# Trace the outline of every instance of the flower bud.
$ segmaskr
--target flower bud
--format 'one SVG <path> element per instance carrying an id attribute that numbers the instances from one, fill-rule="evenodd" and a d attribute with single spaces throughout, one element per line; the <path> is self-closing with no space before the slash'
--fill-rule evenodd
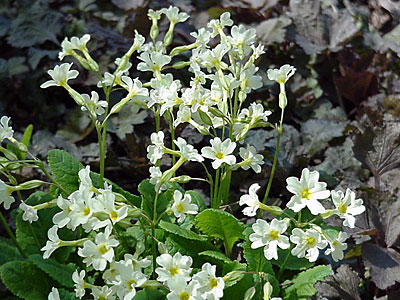
<path id="1" fill-rule="evenodd" d="M 256 292 L 256 290 L 254 286 L 252 287 L 251 287 L 245 292 L 243 300 L 251 300 L 254 296 Z"/>
<path id="2" fill-rule="evenodd" d="M 39 180 L 32 180 L 25 182 L 19 185 L 21 191 L 22 190 L 27 190 L 36 188 L 41 186 L 45 184 L 46 184 L 46 182 Z"/>

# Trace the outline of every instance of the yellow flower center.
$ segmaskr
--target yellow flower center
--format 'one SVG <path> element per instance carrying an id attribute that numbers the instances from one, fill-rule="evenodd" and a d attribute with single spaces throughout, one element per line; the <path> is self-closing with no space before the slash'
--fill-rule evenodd
<path id="1" fill-rule="evenodd" d="M 223 159 L 225 155 L 225 154 L 221 152 L 218 152 L 215 154 L 216 158 L 221 159 Z"/>
<path id="2" fill-rule="evenodd" d="M 337 247 L 339 244 L 339 242 L 337 241 L 335 241 L 332 243 L 333 247 Z"/>
<path id="3" fill-rule="evenodd" d="M 103 255 L 108 252 L 108 250 L 106 246 L 107 245 L 102 244 L 104 245 L 100 245 L 98 248 L 98 251 Z"/>
<path id="4" fill-rule="evenodd" d="M 176 209 L 178 213 L 182 213 L 184 211 L 184 207 L 182 203 L 178 203 L 176 206 Z"/>
<path id="5" fill-rule="evenodd" d="M 114 210 L 113 209 L 110 213 L 110 218 L 115 221 L 116 220 L 118 219 L 118 215 L 116 211 Z"/>
<path id="6" fill-rule="evenodd" d="M 178 274 L 179 274 L 179 270 L 175 267 L 173 267 L 169 269 L 169 271 L 172 277 Z"/>
<path id="7" fill-rule="evenodd" d="M 83 216 L 88 216 L 89 215 L 91 211 L 89 207 L 86 207 L 83 212 Z"/>
<path id="8" fill-rule="evenodd" d="M 347 211 L 347 207 L 346 205 L 342 203 L 343 204 L 340 204 L 338 208 L 339 212 L 345 214 Z"/>
<path id="9" fill-rule="evenodd" d="M 134 280 L 130 280 L 127 282 L 129 289 L 133 290 L 132 289 L 136 286 L 137 282 Z"/>
<path id="10" fill-rule="evenodd" d="M 212 289 L 217 288 L 218 284 L 217 280 L 216 278 L 212 278 L 211 280 L 210 278 L 209 284 L 210 282 L 210 286 Z"/>
<path id="11" fill-rule="evenodd" d="M 315 246 L 316 242 L 316 239 L 314 237 L 308 236 L 306 239 L 306 245 L 310 247 L 310 248 Z"/>
<path id="12" fill-rule="evenodd" d="M 179 300 L 188 300 L 190 299 L 190 295 L 185 291 L 182 291 L 179 295 Z"/>
<path id="13" fill-rule="evenodd" d="M 311 194 L 308 188 L 305 188 L 301 193 L 301 197 L 302 199 L 306 199 L 309 200 L 311 195 Z"/>
<path id="14" fill-rule="evenodd" d="M 269 233 L 269 235 L 270 239 L 275 240 L 277 240 L 279 235 L 279 232 L 276 230 L 271 230 Z"/>

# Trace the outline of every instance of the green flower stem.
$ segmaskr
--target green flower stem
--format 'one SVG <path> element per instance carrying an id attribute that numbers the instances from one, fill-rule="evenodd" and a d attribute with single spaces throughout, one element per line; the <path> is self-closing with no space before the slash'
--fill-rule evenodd
<path id="1" fill-rule="evenodd" d="M 226 169 L 225 177 L 221 183 L 222 195 L 221 194 L 222 205 L 226 205 L 228 201 L 231 179 L 232 170 L 230 170 L 229 165 Z M 218 208 L 221 204 L 219 201 L 218 206 Z"/>
<path id="2" fill-rule="evenodd" d="M 54 177 L 50 175 L 50 174 L 47 170 L 43 162 L 38 160 L 36 161 L 40 169 L 44 172 L 46 176 L 59 190 L 68 195 L 69 194 L 62 186 L 57 183 Z"/>
<path id="3" fill-rule="evenodd" d="M 29 229 L 35 241 L 36 245 L 40 248 L 41 248 L 41 245 L 39 241 L 35 231 L 30 222 L 27 222 Z"/>
<path id="4" fill-rule="evenodd" d="M 218 200 L 219 188 L 219 184 L 220 170 L 219 168 L 216 170 L 215 181 L 213 196 L 211 203 L 211 208 L 216 208 L 216 210 L 219 206 Z"/>
<path id="5" fill-rule="evenodd" d="M 289 249 L 288 253 L 283 263 L 280 268 L 276 277 L 277 281 L 278 279 L 278 282 L 283 273 L 290 258 L 291 254 L 291 250 L 292 250 L 294 246 L 292 243 Z"/>
<path id="6" fill-rule="evenodd" d="M 275 129 L 277 130 L 277 136 L 276 147 L 274 156 L 273 163 L 270 176 L 267 187 L 262 203 L 266 204 L 270 190 L 276 167 L 278 158 L 280 142 L 280 138 L 282 133 L 283 121 L 284 113 L 284 109 L 282 109 L 281 112 L 281 116 L 279 128 Z M 258 218 L 260 218 L 262 213 L 261 209 L 258 214 Z"/>
<path id="7" fill-rule="evenodd" d="M 7 233 L 20 253 L 20 254 L 26 258 L 27 258 L 27 256 L 22 249 L 17 241 L 15 236 L 11 230 L 1 211 L 0 212 L 0 220 Z"/>

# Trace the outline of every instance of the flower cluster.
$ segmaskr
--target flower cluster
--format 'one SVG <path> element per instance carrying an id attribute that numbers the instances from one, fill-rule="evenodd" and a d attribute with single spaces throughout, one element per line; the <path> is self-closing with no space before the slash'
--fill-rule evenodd
<path id="1" fill-rule="evenodd" d="M 319 249 L 325 249 L 329 244 L 329 248 L 325 252 L 326 255 L 331 255 L 334 261 L 338 261 L 344 258 L 343 251 L 347 249 L 347 245 L 345 242 L 348 235 L 344 232 L 327 233 L 319 226 L 310 222 L 307 229 L 295 228 L 291 231 L 290 237 L 284 235 L 288 228 L 286 221 L 290 222 L 290 219 L 283 220 L 273 219 L 270 224 L 267 221 L 258 219 L 252 226 L 254 232 L 249 237 L 252 249 L 264 247 L 264 255 L 269 260 L 278 258 L 277 248 L 286 249 L 290 246 L 289 240 L 296 246 L 291 250 L 291 254 L 300 258 L 305 257 L 311 262 L 316 261 L 319 255 Z M 355 199 L 355 193 L 348 188 L 345 194 L 341 191 L 332 191 L 326 190 L 326 183 L 319 181 L 319 174 L 316 170 L 311 172 L 307 169 L 303 169 L 300 179 L 293 177 L 287 178 L 287 188 L 293 195 L 287 205 L 287 207 L 295 212 L 299 212 L 306 207 L 313 215 L 325 218 L 336 215 L 344 220 L 343 225 L 352 228 L 355 226 L 355 216 L 365 212 L 365 207 L 361 199 Z M 242 195 L 239 205 L 247 205 L 243 210 L 244 215 L 254 216 L 258 208 L 260 208 L 268 211 L 268 207 L 260 202 L 256 193 L 260 186 L 254 183 L 249 189 L 249 194 Z M 319 200 L 326 199 L 330 197 L 336 209 L 326 210 Z"/>

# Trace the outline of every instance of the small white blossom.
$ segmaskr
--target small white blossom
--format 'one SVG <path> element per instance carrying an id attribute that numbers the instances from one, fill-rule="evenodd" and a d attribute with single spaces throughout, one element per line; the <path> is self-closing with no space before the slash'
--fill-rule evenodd
<path id="1" fill-rule="evenodd" d="M 137 78 L 136 78 L 132 80 L 129 76 L 122 76 L 121 78 L 124 85 L 125 83 L 124 88 L 128 90 L 129 93 L 129 97 L 133 98 L 136 100 L 142 101 L 148 98 L 149 94 L 148 90 L 142 86 L 142 82 Z"/>
<path id="2" fill-rule="evenodd" d="M 240 198 L 239 204 L 240 206 L 244 205 L 248 205 L 243 210 L 243 214 L 247 216 L 255 216 L 256 212 L 260 205 L 260 202 L 258 197 L 257 192 L 261 186 L 257 183 L 253 183 L 249 188 L 249 194 L 242 195 Z"/>
<path id="3" fill-rule="evenodd" d="M 57 288 L 52 287 L 52 291 L 50 292 L 48 296 L 48 300 L 60 300 L 60 298 L 59 293 Z"/>
<path id="4" fill-rule="evenodd" d="M 44 259 L 48 259 L 54 251 L 60 247 L 61 245 L 61 241 L 57 233 L 58 229 L 57 225 L 55 225 L 49 229 L 48 232 L 48 239 L 49 239 L 44 247 L 41 248 L 41 251 L 44 251 L 43 256 Z"/>
<path id="5" fill-rule="evenodd" d="M 203 264 L 201 271 L 197 273 L 193 276 L 193 280 L 198 281 L 199 283 L 198 293 L 202 295 L 206 299 L 219 299 L 223 297 L 223 290 L 225 286 L 224 280 L 220 277 L 216 277 L 216 266 L 211 264 L 207 262 L 207 263 Z"/>
<path id="6" fill-rule="evenodd" d="M 228 12 L 224 12 L 220 17 L 220 19 L 214 19 L 210 21 L 207 25 L 207 27 L 211 28 L 213 30 L 212 33 L 211 37 L 213 38 L 221 32 L 222 32 L 223 28 L 227 26 L 231 26 L 233 25 L 233 21 L 230 17 L 230 13 Z"/>
<path id="7" fill-rule="evenodd" d="M 296 247 L 292 249 L 291 254 L 300 258 L 305 257 L 311 262 L 315 262 L 319 255 L 319 249 L 324 249 L 327 245 L 327 241 L 322 238 L 320 233 L 314 229 L 307 229 L 305 232 L 298 228 L 292 230 L 292 234 L 290 237 L 290 241 L 296 244 Z"/>
<path id="8" fill-rule="evenodd" d="M 264 246 L 264 256 L 269 260 L 273 259 L 277 260 L 278 258 L 277 248 L 288 249 L 290 245 L 288 237 L 282 234 L 287 231 L 287 226 L 285 221 L 281 220 L 273 219 L 270 224 L 264 220 L 258 219 L 256 223 L 252 225 L 253 233 L 248 237 L 252 243 L 250 248 L 255 249 Z"/>
<path id="9" fill-rule="evenodd" d="M 143 72 L 148 71 L 150 71 L 154 73 L 159 72 L 160 72 L 163 67 L 169 63 L 170 63 L 171 59 L 170 57 L 159 52 L 151 52 L 150 54 L 147 52 L 143 52 L 138 58 L 143 61 L 137 65 L 137 69 Z"/>
<path id="10" fill-rule="evenodd" d="M 184 277 L 186 281 L 190 281 L 190 274 L 192 270 L 191 266 L 193 261 L 190 256 L 183 256 L 178 252 L 173 256 L 166 253 L 159 256 L 156 260 L 157 264 L 161 266 L 156 268 L 155 271 L 158 275 L 157 281 L 165 282 L 176 275 L 180 274 Z"/>
<path id="11" fill-rule="evenodd" d="M 156 11 L 152 9 L 149 9 L 147 15 L 148 16 L 150 20 L 159 20 L 163 12 L 162 10 L 156 10 Z"/>
<path id="12" fill-rule="evenodd" d="M 97 92 L 93 91 L 91 93 L 91 97 L 87 94 L 81 94 L 85 104 L 85 106 L 81 106 L 81 110 L 84 111 L 88 110 L 93 116 L 100 115 L 104 114 L 105 110 L 105 109 L 108 105 L 109 104 L 105 101 L 99 101 L 99 96 Z"/>
<path id="13" fill-rule="evenodd" d="M 345 242 L 347 238 L 347 233 L 345 232 L 339 232 L 338 236 L 333 241 L 329 241 L 329 244 L 330 248 L 329 248 L 325 251 L 325 255 L 327 255 L 331 254 L 333 260 L 336 262 L 343 259 L 344 255 L 343 251 L 347 249 L 347 244 L 343 242 Z"/>
<path id="14" fill-rule="evenodd" d="M 174 198 L 174 202 L 172 206 L 172 209 L 176 218 L 179 218 L 177 222 L 182 222 L 186 218 L 186 214 L 197 214 L 198 212 L 198 207 L 196 204 L 192 204 L 191 201 L 191 195 L 186 193 L 185 194 L 183 198 L 182 199 L 182 194 L 179 190 L 175 190 L 173 198 Z"/>
<path id="15" fill-rule="evenodd" d="M 161 178 L 163 174 L 160 169 L 159 167 L 153 166 L 149 168 L 150 175 L 150 179 L 149 182 L 154 185 L 155 185 L 155 189 L 157 192 L 158 188 L 158 187 L 161 181 Z M 166 184 L 164 183 L 163 183 L 160 188 L 161 191 L 166 190 L 167 188 Z"/>
<path id="16" fill-rule="evenodd" d="M 287 64 L 285 64 L 279 69 L 269 69 L 267 72 L 267 73 L 269 80 L 272 80 L 277 82 L 280 84 L 285 84 L 290 77 L 295 74 L 296 68 Z"/>
<path id="17" fill-rule="evenodd" d="M 114 264 L 118 274 L 116 277 L 116 281 L 112 282 L 116 288 L 117 294 L 120 300 L 131 300 L 136 294 L 136 287 L 140 287 L 142 285 L 147 281 L 147 277 L 143 273 L 139 271 L 134 271 L 133 265 L 130 263 L 126 263 L 125 261 L 121 261 Z"/>
<path id="18" fill-rule="evenodd" d="M 107 286 L 100 287 L 102 288 L 94 287 L 92 290 L 91 294 L 93 295 L 94 299 L 95 300 L 114 300 L 116 299 L 113 289 Z"/>
<path id="19" fill-rule="evenodd" d="M 251 49 L 250 45 L 254 44 L 256 36 L 256 30 L 253 28 L 247 30 L 247 29 L 244 25 L 240 24 L 241 25 L 237 26 L 236 25 L 231 28 L 231 37 L 228 37 L 228 41 L 232 44 L 234 50 L 239 54 L 239 58 L 243 59 L 245 55 L 246 56 L 250 53 Z"/>
<path id="20" fill-rule="evenodd" d="M 179 12 L 179 9 L 176 7 L 170 6 L 168 9 L 166 8 L 161 9 L 162 13 L 164 13 L 167 17 L 171 23 L 175 24 L 177 23 L 186 21 L 189 17 L 189 15 L 183 12 Z"/>
<path id="21" fill-rule="evenodd" d="M 147 146 L 147 153 L 148 151 L 147 157 L 150 161 L 150 162 L 154 164 L 161 158 L 163 154 L 164 142 L 164 132 L 160 131 L 156 133 L 155 132 L 151 134 L 151 139 L 152 145 Z"/>
<path id="22" fill-rule="evenodd" d="M 70 69 L 73 64 L 71 63 L 63 63 L 63 64 L 55 66 L 54 70 L 49 70 L 47 73 L 51 76 L 52 80 L 50 80 L 44 83 L 39 87 L 44 88 L 46 88 L 52 86 L 63 86 L 63 87 L 67 85 L 67 81 L 71 79 L 75 79 L 79 74 L 80 73 L 76 70 L 70 70 Z"/>
<path id="23" fill-rule="evenodd" d="M 83 262 L 88 266 L 93 265 L 93 268 L 96 270 L 104 271 L 108 262 L 112 262 L 114 258 L 114 252 L 113 247 L 119 246 L 119 242 L 115 239 L 110 239 L 111 229 L 112 231 L 111 224 L 105 228 L 105 232 L 98 233 L 95 238 L 95 243 L 90 240 L 84 242 L 83 247 L 78 249 L 78 255 L 84 258 Z"/>
<path id="24" fill-rule="evenodd" d="M 63 198 L 60 194 L 57 200 L 57 205 L 62 211 L 54 215 L 52 220 L 54 224 L 56 224 L 59 228 L 63 228 L 65 226 L 70 223 L 71 220 L 70 217 L 71 208 L 70 210 L 71 202 L 72 201 Z"/>
<path id="25" fill-rule="evenodd" d="M 170 290 L 170 292 L 167 296 L 167 300 L 197 300 L 202 298 L 198 297 L 197 296 L 197 289 L 198 285 L 196 281 L 192 281 L 189 283 L 187 283 L 185 277 L 184 277 L 180 275 L 177 275 L 167 281 L 167 284 Z"/>
<path id="26" fill-rule="evenodd" d="M 11 118 L 6 116 L 2 116 L 0 120 L 0 143 L 5 139 L 12 139 L 13 137 L 14 130 L 8 124 Z"/>
<path id="27" fill-rule="evenodd" d="M 127 262 L 131 263 L 133 266 L 134 271 L 143 271 L 141 270 L 150 266 L 152 262 L 148 259 L 147 258 L 139 259 L 135 256 L 130 254 L 125 254 L 124 256 L 124 260 Z"/>
<path id="28" fill-rule="evenodd" d="M 23 201 L 22 200 L 19 207 L 23 212 L 22 219 L 25 221 L 29 221 L 29 223 L 31 223 L 38 220 L 39 216 L 38 218 L 37 210 L 33 207 L 29 205 L 28 205 Z"/>
<path id="29" fill-rule="evenodd" d="M 77 226 L 81 225 L 88 224 L 95 210 L 94 208 L 94 204 L 96 200 L 93 198 L 93 193 L 88 188 L 83 190 L 79 190 L 72 193 L 69 197 L 71 201 L 70 209 L 71 211 L 69 215 L 70 219 L 69 226 L 70 229 L 75 230 Z"/>
<path id="30" fill-rule="evenodd" d="M 258 67 L 253 66 L 252 64 L 249 68 L 240 73 L 240 77 L 241 87 L 246 93 L 250 93 L 253 90 L 255 90 L 262 87 L 263 85 L 261 76 L 254 74 L 258 71 Z"/>
<path id="31" fill-rule="evenodd" d="M 345 194 L 341 191 L 332 191 L 331 196 L 334 204 L 336 208 L 334 211 L 334 213 L 344 220 L 343 225 L 351 228 L 355 228 L 355 215 L 359 215 L 365 211 L 365 207 L 362 199 L 355 199 L 355 193 L 349 189 L 347 189 Z"/>
<path id="32" fill-rule="evenodd" d="M 11 195 L 11 191 L 8 185 L 4 184 L 6 183 L 0 179 L 0 206 L 2 203 L 4 207 L 7 211 L 8 210 L 13 202 L 15 202 L 15 200 Z"/>
<path id="33" fill-rule="evenodd" d="M 313 215 L 317 215 L 325 212 L 325 208 L 322 205 L 318 200 L 321 199 L 327 199 L 330 195 L 330 191 L 326 190 L 327 183 L 322 182 L 318 182 L 319 177 L 319 173 L 315 171 L 310 172 L 306 167 L 302 172 L 300 180 L 295 177 L 290 177 L 286 179 L 288 191 L 294 194 L 286 206 L 295 212 L 299 211 L 305 207 L 307 207 Z"/>
<path id="34" fill-rule="evenodd" d="M 65 56 L 70 55 L 72 55 L 72 50 L 88 51 L 87 50 L 86 45 L 89 40 L 90 40 L 90 36 L 89 34 L 85 34 L 80 38 L 76 37 L 72 37 L 70 41 L 69 41 L 67 37 L 65 38 L 61 44 L 62 48 L 62 50 L 58 55 L 59 59 L 62 60 Z"/>
<path id="35" fill-rule="evenodd" d="M 241 147 L 239 150 L 239 154 L 240 156 L 243 160 L 244 161 L 240 164 L 242 169 L 247 170 L 250 168 L 252 168 L 254 172 L 258 173 L 257 174 L 261 172 L 261 166 L 264 162 L 264 156 L 260 154 L 256 154 L 256 150 L 255 147 L 251 146 L 247 146 L 247 148 L 245 148 Z"/>
<path id="36" fill-rule="evenodd" d="M 192 145 L 188 145 L 186 141 L 182 138 L 180 137 L 179 136 L 177 140 L 174 140 L 174 142 L 177 146 L 179 149 L 180 154 L 187 160 L 190 161 L 200 162 L 204 161 L 204 159 Z"/>
<path id="37" fill-rule="evenodd" d="M 228 139 L 223 142 L 221 140 L 218 136 L 210 141 L 212 146 L 207 146 L 202 148 L 201 152 L 203 157 L 208 158 L 213 160 L 212 165 L 214 169 L 218 169 L 223 163 L 227 163 L 229 165 L 233 165 L 236 161 L 236 157 L 231 154 L 234 150 L 237 144 Z"/>
<path id="38" fill-rule="evenodd" d="M 100 212 L 104 212 L 108 214 L 109 219 L 106 220 L 103 221 L 105 227 L 108 224 L 108 220 L 109 220 L 114 224 L 115 224 L 127 217 L 128 213 L 128 206 L 124 205 L 117 209 L 115 206 L 115 196 L 111 189 L 101 189 L 99 195 L 97 196 L 99 207 L 97 210 Z M 99 226 L 95 229 L 100 228 Z"/>
<path id="39" fill-rule="evenodd" d="M 72 276 L 72 280 L 74 281 L 75 285 L 75 289 L 76 297 L 80 298 L 81 299 L 85 294 L 85 280 L 84 282 L 85 274 L 85 270 L 83 270 L 79 272 L 76 270 L 75 270 Z"/>

